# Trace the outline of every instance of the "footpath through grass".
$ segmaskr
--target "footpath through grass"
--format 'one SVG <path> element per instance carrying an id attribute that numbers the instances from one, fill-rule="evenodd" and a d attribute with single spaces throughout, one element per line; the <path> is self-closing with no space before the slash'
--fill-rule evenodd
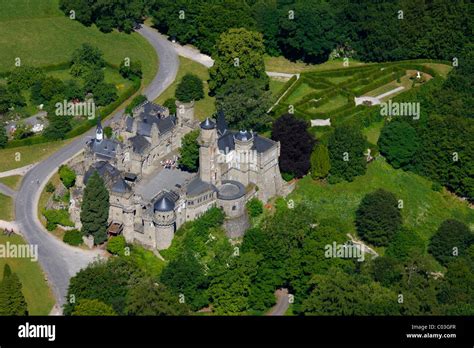
<path id="1" fill-rule="evenodd" d="M 29 315 L 48 315 L 50 312 L 55 302 L 53 295 L 49 288 L 44 275 L 38 262 L 33 261 L 28 258 L 0 258 L 0 279 L 3 279 L 3 272 L 4 264 L 8 263 L 13 271 L 17 274 L 22 284 L 22 291 L 25 297 L 28 307 Z M 8 237 L 0 229 L 0 244 L 5 246 L 8 241 L 11 244 L 26 244 L 21 236 L 15 235 Z"/>
<path id="2" fill-rule="evenodd" d="M 11 176 L 0 178 L 0 183 L 1 183 L 11 188 L 11 189 L 16 190 L 20 187 L 22 176 L 18 175 L 14 175 L 12 176 Z"/>
<path id="3" fill-rule="evenodd" d="M 86 27 L 77 21 L 69 19 L 59 9 L 57 0 L 0 0 L 0 73 L 15 68 L 15 59 L 20 57 L 22 65 L 41 67 L 68 62 L 73 51 L 84 43 L 88 43 L 97 46 L 102 50 L 107 61 L 118 66 L 126 56 L 133 60 L 141 60 L 144 76 L 144 84 L 149 84 L 156 73 L 158 65 L 158 59 L 152 46 L 138 33 L 127 34 L 116 31 L 106 34 L 101 32 L 94 26 Z"/>
<path id="4" fill-rule="evenodd" d="M 355 232 L 355 212 L 361 200 L 366 194 L 382 188 L 394 193 L 398 199 L 403 199 L 403 206 L 402 213 L 405 226 L 417 232 L 426 242 L 432 236 L 443 221 L 450 218 L 456 219 L 471 225 L 474 224 L 474 210 L 469 208 L 467 203 L 461 201 L 456 197 L 446 192 L 436 192 L 432 190 L 432 182 L 413 173 L 393 169 L 382 157 L 368 165 L 367 174 L 356 178 L 352 183 L 346 182 L 333 185 L 325 183 L 314 181 L 308 176 L 299 181 L 296 189 L 289 197 L 298 202 L 303 202 L 314 207 L 319 219 L 330 218 L 340 220 L 346 230 L 344 232 Z"/>

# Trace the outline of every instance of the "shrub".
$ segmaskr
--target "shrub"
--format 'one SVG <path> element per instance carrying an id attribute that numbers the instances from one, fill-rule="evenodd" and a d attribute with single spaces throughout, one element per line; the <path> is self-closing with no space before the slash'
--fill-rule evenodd
<path id="1" fill-rule="evenodd" d="M 46 192 L 51 193 L 53 193 L 55 191 L 55 187 L 53 183 L 52 182 L 48 182 L 45 189 L 46 189 Z"/>
<path id="2" fill-rule="evenodd" d="M 141 95 L 139 95 L 135 97 L 134 98 L 126 108 L 125 111 L 126 114 L 131 114 L 134 108 L 146 101 L 148 101 L 147 100 L 146 96 L 139 94 Z"/>
<path id="3" fill-rule="evenodd" d="M 118 255 L 122 255 L 126 246 L 126 242 L 124 236 L 121 235 L 119 236 L 112 237 L 108 240 L 107 245 L 107 252 L 108 250 L 111 254 Z"/>
<path id="4" fill-rule="evenodd" d="M 70 220 L 68 211 L 65 209 L 61 209 L 57 210 L 51 209 L 53 210 L 44 210 L 43 213 L 44 216 L 47 220 L 47 229 L 51 231 L 55 229 L 57 225 L 72 227 L 74 226 L 73 222 Z"/>
<path id="5" fill-rule="evenodd" d="M 442 265 L 446 265 L 458 256 L 464 256 L 467 252 L 468 248 L 474 243 L 474 236 L 469 229 L 469 227 L 463 223 L 452 219 L 444 221 L 432 237 L 429 246 L 429 251 Z"/>
<path id="6" fill-rule="evenodd" d="M 75 229 L 74 230 L 66 231 L 63 237 L 63 242 L 64 242 L 70 245 L 77 246 L 81 244 L 82 244 L 83 240 L 82 241 L 82 236 L 81 232 Z"/>
<path id="7" fill-rule="evenodd" d="M 109 126 L 108 126 L 103 129 L 104 133 L 108 140 L 109 139 L 112 137 L 113 134 L 113 131 L 111 127 Z"/>
<path id="8" fill-rule="evenodd" d="M 176 114 L 176 105 L 175 103 L 176 99 L 174 98 L 168 98 L 163 104 L 163 106 L 168 108 L 171 115 L 172 114 Z"/>
<path id="9" fill-rule="evenodd" d="M 249 213 L 251 217 L 256 217 L 262 214 L 263 212 L 263 203 L 257 198 L 252 198 L 246 205 L 248 213 Z"/>
<path id="10" fill-rule="evenodd" d="M 58 171 L 61 180 L 64 186 L 68 189 L 74 186 L 76 178 L 76 173 L 69 167 L 65 165 L 61 165 Z"/>
<path id="11" fill-rule="evenodd" d="M 402 218 L 400 210 L 398 208 L 398 202 L 394 194 L 383 189 L 379 189 L 374 192 L 367 194 L 362 200 L 356 212 L 356 223 L 358 234 L 366 241 L 377 246 L 384 246 L 388 245 L 400 228 L 402 224 Z"/>
<path id="12" fill-rule="evenodd" d="M 406 229 L 402 229 L 399 233 L 397 233 L 386 250 L 385 255 L 393 258 L 399 260 L 405 260 L 414 255 L 422 255 L 425 251 L 425 242 L 421 238 L 415 231 L 411 231 Z"/>

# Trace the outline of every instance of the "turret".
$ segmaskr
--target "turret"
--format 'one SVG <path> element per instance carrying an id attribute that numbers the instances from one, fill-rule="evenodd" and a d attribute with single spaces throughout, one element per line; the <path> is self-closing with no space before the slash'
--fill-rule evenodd
<path id="1" fill-rule="evenodd" d="M 103 129 L 102 127 L 100 118 L 98 118 L 98 122 L 97 124 L 95 140 L 100 143 L 103 139 Z"/>

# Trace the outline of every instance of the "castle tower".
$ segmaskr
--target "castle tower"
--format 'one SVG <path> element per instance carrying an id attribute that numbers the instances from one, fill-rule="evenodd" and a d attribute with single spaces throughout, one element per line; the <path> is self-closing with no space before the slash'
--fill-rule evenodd
<path id="1" fill-rule="evenodd" d="M 103 139 L 103 129 L 102 127 L 100 118 L 98 118 L 98 121 L 96 131 L 95 141 L 98 143 L 100 143 Z"/>
<path id="2" fill-rule="evenodd" d="M 173 201 L 165 196 L 163 196 L 155 202 L 154 207 L 154 222 L 156 230 L 156 246 L 158 250 L 166 249 L 170 246 L 174 236 L 176 219 L 176 215 L 174 211 L 175 205 Z"/>
<path id="3" fill-rule="evenodd" d="M 254 137 L 253 132 L 243 131 L 242 130 L 234 135 L 235 151 L 235 155 L 234 159 L 235 165 L 237 169 L 245 174 L 240 177 L 240 181 L 245 185 L 249 184 L 248 183 L 248 173 L 250 169 L 250 163 L 256 163 L 257 160 L 256 155 L 256 151 L 252 149 L 254 142 Z"/>
<path id="4" fill-rule="evenodd" d="M 199 139 L 200 146 L 199 153 L 199 172 L 201 180 L 216 185 L 220 184 L 220 176 L 218 172 L 218 168 L 217 157 L 218 153 L 217 142 L 217 136 L 216 123 L 209 118 L 205 118 L 207 119 L 200 124 L 201 131 Z"/>

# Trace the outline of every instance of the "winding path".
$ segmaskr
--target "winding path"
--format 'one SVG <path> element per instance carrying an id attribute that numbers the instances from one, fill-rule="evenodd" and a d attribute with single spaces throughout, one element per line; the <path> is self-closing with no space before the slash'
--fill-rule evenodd
<path id="1" fill-rule="evenodd" d="M 63 243 L 46 231 L 38 219 L 37 208 L 40 195 L 45 185 L 54 174 L 59 166 L 78 154 L 84 147 L 86 140 L 94 134 L 94 130 L 92 129 L 33 167 L 25 175 L 15 201 L 16 223 L 28 243 L 38 245 L 39 261 L 47 277 L 56 300 L 56 310 L 60 312 L 60 308 L 65 302 L 70 278 L 91 262 L 100 257 L 101 252 L 97 250 L 85 250 L 73 247 Z M 179 61 L 174 48 L 163 36 L 153 29 L 144 26 L 138 32 L 153 46 L 159 57 L 159 71 L 151 83 L 144 91 L 149 100 L 154 100 L 174 81 L 179 67 Z M 103 124 L 108 124 L 113 121 L 117 121 L 123 114 L 124 110 L 119 110 Z"/>

